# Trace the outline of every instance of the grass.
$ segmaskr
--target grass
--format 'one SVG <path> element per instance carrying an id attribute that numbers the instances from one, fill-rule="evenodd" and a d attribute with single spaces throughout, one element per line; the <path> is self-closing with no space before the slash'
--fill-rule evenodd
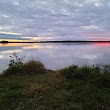
<path id="1" fill-rule="evenodd" d="M 75 65 L 59 70 L 53 71 L 48 71 L 41 62 L 35 61 L 34 62 L 33 60 L 26 63 L 25 63 L 21 66 L 11 66 L 11 69 L 10 67 L 6 70 L 4 72 L 0 77 L 0 110 L 110 110 L 110 75 L 108 71 L 103 73 L 96 67 L 92 67 L 86 66 L 79 67 Z"/>

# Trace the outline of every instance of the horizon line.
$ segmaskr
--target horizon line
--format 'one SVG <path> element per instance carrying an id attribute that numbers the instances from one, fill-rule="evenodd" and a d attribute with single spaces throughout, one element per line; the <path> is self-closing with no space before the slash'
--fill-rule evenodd
<path id="1" fill-rule="evenodd" d="M 61 40 L 49 41 L 12 41 L 2 40 L 4 41 L 0 41 L 0 43 L 70 43 L 74 42 L 72 43 L 79 42 L 110 42 L 110 40 L 65 40 L 59 41 Z"/>

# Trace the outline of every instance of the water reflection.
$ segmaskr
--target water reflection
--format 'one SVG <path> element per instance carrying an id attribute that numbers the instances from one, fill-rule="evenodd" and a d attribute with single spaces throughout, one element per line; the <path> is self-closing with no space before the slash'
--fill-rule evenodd
<path id="1" fill-rule="evenodd" d="M 95 43 L 96 46 L 103 46 L 101 47 L 105 46 L 108 46 L 109 48 L 110 44 L 109 42 L 103 42 L 101 43 Z"/>
<path id="2" fill-rule="evenodd" d="M 23 49 L 36 49 L 47 48 L 45 49 L 49 48 L 53 48 L 53 46 L 51 45 L 45 45 L 37 44 L 35 45 L 34 43 L 33 45 L 23 46 Z"/>
<path id="3" fill-rule="evenodd" d="M 77 64 L 79 65 L 86 64 L 90 65 L 95 64 L 110 64 L 110 43 L 59 43 L 51 44 L 53 43 L 47 44 L 24 44 L 20 43 L 22 44 L 0 44 L 0 63 L 1 67 L 0 72 L 4 69 L 8 67 L 7 66 L 9 62 L 9 56 L 12 55 L 13 52 L 15 52 L 21 57 L 25 56 L 25 61 L 29 60 L 30 59 L 35 59 L 39 60 L 45 64 L 47 68 L 52 69 L 57 69 L 62 68 L 66 66 L 68 66 L 72 64 Z"/>

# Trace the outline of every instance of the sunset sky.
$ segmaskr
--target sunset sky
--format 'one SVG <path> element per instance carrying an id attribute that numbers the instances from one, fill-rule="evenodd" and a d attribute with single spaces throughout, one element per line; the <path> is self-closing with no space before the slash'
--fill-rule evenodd
<path id="1" fill-rule="evenodd" d="M 13 39 L 24 40 L 34 40 L 32 41 L 41 40 L 110 40 L 110 0 L 0 0 L 0 40 L 6 39 L 15 40 Z"/>

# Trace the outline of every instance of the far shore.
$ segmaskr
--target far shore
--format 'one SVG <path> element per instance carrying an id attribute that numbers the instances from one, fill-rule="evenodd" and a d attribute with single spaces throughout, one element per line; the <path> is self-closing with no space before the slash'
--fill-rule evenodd
<path id="1" fill-rule="evenodd" d="M 6 44 L 7 43 L 94 43 L 95 42 L 102 43 L 107 42 L 105 43 L 110 43 L 110 41 L 105 41 L 97 40 L 91 41 L 93 40 L 74 40 L 76 41 L 70 40 L 59 41 L 55 40 L 57 41 L 0 41 L 0 43 Z"/>

